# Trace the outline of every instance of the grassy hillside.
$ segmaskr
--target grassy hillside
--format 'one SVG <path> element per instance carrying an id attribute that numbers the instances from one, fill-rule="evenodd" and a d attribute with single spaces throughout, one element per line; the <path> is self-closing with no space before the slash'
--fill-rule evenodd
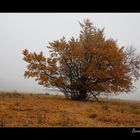
<path id="1" fill-rule="evenodd" d="M 112 100 L 102 99 L 98 102 L 94 101 L 76 101 L 66 100 L 64 97 L 56 95 L 50 96 L 51 95 L 31 94 L 8 93 L 0 93 L 0 127 L 119 127 L 140 126 L 140 102 L 135 102 L 119 100 Z"/>

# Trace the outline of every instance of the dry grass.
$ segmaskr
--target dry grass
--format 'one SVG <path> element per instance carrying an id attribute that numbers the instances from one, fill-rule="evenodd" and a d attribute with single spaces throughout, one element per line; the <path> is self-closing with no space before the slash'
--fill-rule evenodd
<path id="1" fill-rule="evenodd" d="M 86 101 L 88 102 L 80 101 L 75 101 L 67 100 L 61 96 L 55 96 L 36 94 L 20 94 L 16 92 L 12 93 L 0 93 L 0 127 L 127 127 L 131 126 L 140 127 L 140 102 L 134 102 L 119 100 L 114 100 L 100 99 L 100 102 Z"/>

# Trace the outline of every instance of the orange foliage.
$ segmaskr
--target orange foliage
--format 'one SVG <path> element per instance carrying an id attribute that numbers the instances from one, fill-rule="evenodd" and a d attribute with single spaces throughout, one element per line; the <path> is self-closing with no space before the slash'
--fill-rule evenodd
<path id="1" fill-rule="evenodd" d="M 54 86 L 58 88 L 65 94 L 66 98 L 69 98 L 77 100 L 84 100 L 88 99 L 92 96 L 96 97 L 98 95 L 102 92 L 112 92 L 116 93 L 121 92 L 130 92 L 133 88 L 133 80 L 138 79 L 140 75 L 139 76 L 140 64 L 140 57 L 134 54 L 134 49 L 131 47 L 130 49 L 124 50 L 124 47 L 119 47 L 116 41 L 112 39 L 106 39 L 104 35 L 104 29 L 99 29 L 93 26 L 89 20 L 85 20 L 83 24 L 81 22 L 80 24 L 82 28 L 79 38 L 75 39 L 73 36 L 69 41 L 66 41 L 64 37 L 59 40 L 51 42 L 48 47 L 50 50 L 50 57 L 46 59 L 42 52 L 38 54 L 34 53 L 29 53 L 26 49 L 23 51 L 24 59 L 28 64 L 27 69 L 25 72 L 25 77 L 29 78 L 30 77 L 35 77 L 35 80 L 38 80 L 40 84 L 46 87 L 49 86 Z"/>

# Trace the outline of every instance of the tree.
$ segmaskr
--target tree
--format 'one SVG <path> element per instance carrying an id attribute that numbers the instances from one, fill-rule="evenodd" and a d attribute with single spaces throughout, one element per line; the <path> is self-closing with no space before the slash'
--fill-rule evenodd
<path id="1" fill-rule="evenodd" d="M 91 97 L 95 97 L 97 100 L 97 96 L 102 92 L 107 93 L 114 93 L 116 94 L 122 92 L 128 92 L 132 91 L 133 87 L 133 82 L 139 79 L 140 75 L 140 56 L 135 53 L 136 50 L 132 47 L 125 49 L 125 47 L 119 47 L 116 41 L 112 39 L 106 39 L 104 35 L 104 29 L 100 29 L 96 27 L 87 19 L 83 23 L 79 23 L 82 28 L 78 39 L 73 37 L 68 41 L 63 37 L 62 39 L 54 41 L 49 43 L 48 49 L 50 50 L 50 57 L 46 58 L 41 51 L 39 54 L 29 52 L 27 49 L 23 50 L 24 59 L 28 64 L 24 76 L 28 78 L 33 77 L 41 85 L 45 87 L 50 87 L 50 86 L 59 88 L 64 94 L 67 99 L 80 100 L 87 100 Z"/>

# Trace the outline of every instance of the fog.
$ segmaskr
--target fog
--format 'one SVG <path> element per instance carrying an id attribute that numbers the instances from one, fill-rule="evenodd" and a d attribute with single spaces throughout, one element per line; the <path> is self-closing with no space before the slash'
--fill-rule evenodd
<path id="1" fill-rule="evenodd" d="M 140 53 L 140 13 L 0 13 L 0 91 L 13 91 L 15 90 L 19 92 L 25 92 L 44 93 L 48 91 L 33 80 L 35 79 L 24 79 L 24 72 L 26 69 L 26 64 L 23 60 L 22 50 L 26 48 L 31 51 L 35 51 L 38 52 L 43 51 L 48 57 L 49 53 L 46 47 L 48 44 L 48 42 L 62 38 L 64 35 L 68 40 L 71 36 L 78 37 L 81 28 L 80 27 L 78 21 L 82 22 L 84 19 L 89 18 L 97 27 L 101 28 L 105 28 L 105 36 L 108 38 L 112 37 L 112 38 L 117 40 L 120 46 L 128 46 L 132 45 L 137 48 L 137 52 Z M 129 99 L 140 100 L 140 81 L 135 83 L 137 88 L 134 93 L 128 94 L 130 95 L 124 94 L 115 98 L 124 98 Z"/>

